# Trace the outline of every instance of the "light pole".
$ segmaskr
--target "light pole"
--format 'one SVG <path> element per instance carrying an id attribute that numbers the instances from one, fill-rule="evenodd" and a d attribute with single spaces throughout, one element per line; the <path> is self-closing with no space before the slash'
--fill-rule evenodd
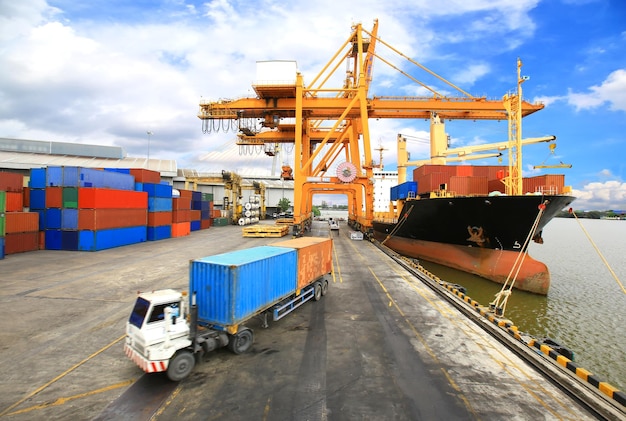
<path id="1" fill-rule="evenodd" d="M 151 137 L 153 134 L 153 132 L 151 131 L 147 131 L 148 139 L 148 145 L 147 162 L 147 167 L 149 167 L 150 151 L 150 145 Z"/>

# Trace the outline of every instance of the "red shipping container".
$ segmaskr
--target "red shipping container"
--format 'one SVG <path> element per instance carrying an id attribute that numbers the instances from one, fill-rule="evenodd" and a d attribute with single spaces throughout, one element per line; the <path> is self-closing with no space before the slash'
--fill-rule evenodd
<path id="1" fill-rule="evenodd" d="M 62 187 L 47 187 L 45 194 L 45 202 L 46 208 L 62 208 L 63 204 L 63 199 L 62 195 L 63 189 Z"/>
<path id="2" fill-rule="evenodd" d="M 488 195 L 488 184 L 487 177 L 478 177 L 474 176 L 470 177 L 454 176 L 450 178 L 448 186 L 449 191 L 461 196 L 480 195 Z"/>
<path id="3" fill-rule="evenodd" d="M 421 177 L 433 173 L 443 173 L 449 175 L 447 176 L 452 176 L 457 174 L 456 166 L 448 165 L 432 165 L 423 165 L 413 170 L 413 180 L 416 180 Z"/>
<path id="4" fill-rule="evenodd" d="M 13 192 L 22 192 L 23 190 L 24 179 L 23 175 L 17 173 L 7 172 L 0 172 L 0 191 Z"/>
<path id="5" fill-rule="evenodd" d="M 172 232 L 171 237 L 179 237 L 186 236 L 190 234 L 190 223 L 188 222 L 181 222 L 179 223 L 172 223 L 171 234 Z"/>
<path id="6" fill-rule="evenodd" d="M 136 182 L 147 183 L 160 184 L 161 180 L 160 172 L 156 171 L 138 168 L 130 168 L 130 174 L 134 176 Z"/>
<path id="7" fill-rule="evenodd" d="M 8 212 L 5 214 L 6 234 L 13 233 L 34 232 L 39 230 L 39 213 L 35 212 Z"/>
<path id="8" fill-rule="evenodd" d="M 201 223 L 201 229 L 207 229 L 211 227 L 211 221 L 213 220 L 208 219 L 206 220 L 201 220 L 200 225 Z"/>
<path id="9" fill-rule="evenodd" d="M 172 206 L 173 210 L 190 210 L 191 208 L 191 197 L 187 198 L 181 197 L 179 198 L 173 198 L 172 201 Z"/>
<path id="10" fill-rule="evenodd" d="M 221 216 L 221 210 L 219 209 L 213 209 L 211 212 L 211 218 L 220 218 Z"/>
<path id="11" fill-rule="evenodd" d="M 6 191 L 6 209 L 4 209 L 8 212 L 23 212 L 23 192 L 12 192 Z"/>
<path id="12" fill-rule="evenodd" d="M 100 208 L 117 209 L 147 209 L 148 203 L 148 196 L 147 192 L 142 192 L 125 190 L 90 188 L 78 188 L 78 209 L 96 209 Z"/>
<path id="13" fill-rule="evenodd" d="M 488 190 L 489 194 L 491 192 L 498 191 L 502 193 L 505 193 L 506 188 L 504 184 L 501 180 L 489 180 L 488 183 Z"/>
<path id="14" fill-rule="evenodd" d="M 201 220 L 201 210 L 191 210 L 190 213 L 190 221 L 196 221 Z"/>
<path id="15" fill-rule="evenodd" d="M 94 231 L 98 230 L 146 225 L 147 221 L 147 209 L 113 209 L 101 208 L 97 209 L 78 209 L 78 230 L 90 230 Z"/>
<path id="16" fill-rule="evenodd" d="M 172 212 L 167 211 L 165 212 L 148 212 L 148 221 L 147 225 L 151 227 L 155 227 L 162 226 L 171 225 L 172 221 Z"/>
<path id="17" fill-rule="evenodd" d="M 6 234 L 5 239 L 5 255 L 13 254 L 30 251 L 34 251 L 39 249 L 39 238 L 40 234 L 37 230 L 33 232 L 26 232 Z"/>
<path id="18" fill-rule="evenodd" d="M 180 194 L 180 198 L 185 198 L 190 200 L 192 199 L 192 195 L 193 191 L 189 190 L 179 190 Z"/>
<path id="19" fill-rule="evenodd" d="M 497 180 L 502 178 L 508 171 L 508 166 L 498 165 L 493 165 L 489 166 L 475 166 L 473 169 L 473 176 L 482 176 L 487 177 L 488 181 Z M 501 177 L 498 176 L 501 175 Z"/>
<path id="20" fill-rule="evenodd" d="M 564 184 L 564 175 L 560 174 L 549 174 L 540 176 L 525 178 L 523 180 L 523 193 L 534 193 L 538 192 L 546 194 L 560 194 L 563 192 Z"/>
<path id="21" fill-rule="evenodd" d="M 418 194 L 422 194 L 440 190 L 441 185 L 443 184 L 447 185 L 449 183 L 450 175 L 445 173 L 430 173 L 423 176 L 416 180 L 417 184 Z"/>
<path id="22" fill-rule="evenodd" d="M 30 206 L 30 188 L 28 187 L 24 187 L 22 194 L 23 206 L 29 208 Z"/>
<path id="23" fill-rule="evenodd" d="M 191 221 L 191 212 L 192 211 L 184 209 L 186 210 L 174 210 L 172 213 L 172 222 L 174 223 L 189 222 Z"/>
<path id="24" fill-rule="evenodd" d="M 460 165 L 456 166 L 456 176 L 465 177 L 469 177 L 474 175 L 473 166 L 469 165 Z"/>

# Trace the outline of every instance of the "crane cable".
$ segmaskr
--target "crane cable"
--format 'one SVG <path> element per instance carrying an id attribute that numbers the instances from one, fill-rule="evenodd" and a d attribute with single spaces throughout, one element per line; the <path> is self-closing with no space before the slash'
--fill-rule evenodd
<path id="1" fill-rule="evenodd" d="M 569 213 L 573 214 L 576 220 L 592 245 L 609 271 L 612 275 L 615 280 L 620 287 L 623 293 L 626 294 L 626 289 L 617 276 L 610 266 L 608 262 L 604 257 L 584 227 L 574 211 L 570 207 Z"/>
<path id="2" fill-rule="evenodd" d="M 505 311 L 508 300 L 512 292 L 513 287 L 521 269 L 524 261 L 528 253 L 528 245 L 530 241 L 534 236 L 542 215 L 546 208 L 547 201 L 545 201 L 539 205 L 539 211 L 535 220 L 520 252 L 517 257 L 503 285 L 501 290 L 495 295 L 495 299 L 490 304 L 491 310 L 495 309 L 498 316 L 504 316 Z M 511 277 L 515 270 L 515 274 L 511 279 Z"/>

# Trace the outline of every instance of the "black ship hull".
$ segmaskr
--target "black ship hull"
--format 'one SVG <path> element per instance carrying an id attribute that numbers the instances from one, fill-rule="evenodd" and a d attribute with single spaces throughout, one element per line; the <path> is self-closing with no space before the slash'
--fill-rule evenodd
<path id="1" fill-rule="evenodd" d="M 568 206 L 576 198 L 566 195 L 532 195 L 514 196 L 501 195 L 495 196 L 449 197 L 421 199 L 406 201 L 396 222 L 374 221 L 373 226 L 375 238 L 401 254 L 437 263 L 481 276 L 499 283 L 505 283 L 520 252 L 525 251 L 530 241 L 542 242 L 542 230 L 557 213 Z M 546 294 L 549 287 L 549 272 L 544 264 L 526 256 L 515 283 L 516 288 L 540 294 Z"/>

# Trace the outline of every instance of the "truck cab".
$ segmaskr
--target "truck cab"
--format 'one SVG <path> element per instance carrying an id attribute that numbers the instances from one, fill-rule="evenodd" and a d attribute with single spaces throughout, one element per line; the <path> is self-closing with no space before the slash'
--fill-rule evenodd
<path id="1" fill-rule="evenodd" d="M 183 294 L 171 289 L 139 294 L 126 326 L 125 354 L 147 373 L 168 371 L 168 377 L 172 378 L 168 369 L 171 359 L 178 350 L 189 348 L 192 344 L 190 337 L 190 327 L 186 319 L 186 308 Z"/>

